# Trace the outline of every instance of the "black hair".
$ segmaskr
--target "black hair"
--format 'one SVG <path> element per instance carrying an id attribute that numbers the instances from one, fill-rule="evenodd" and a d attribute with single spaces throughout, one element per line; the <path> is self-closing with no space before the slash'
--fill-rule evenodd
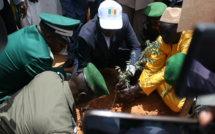
<path id="1" fill-rule="evenodd" d="M 164 0 L 161 2 L 165 3 L 168 7 L 182 7 L 183 1 L 179 2 L 176 1 L 178 0 L 172 0 L 172 2 L 168 0 Z"/>
<path id="2" fill-rule="evenodd" d="M 175 25 L 173 26 L 178 27 L 178 23 L 172 23 L 164 22 L 160 21 L 160 23 L 166 23 L 171 25 Z"/>

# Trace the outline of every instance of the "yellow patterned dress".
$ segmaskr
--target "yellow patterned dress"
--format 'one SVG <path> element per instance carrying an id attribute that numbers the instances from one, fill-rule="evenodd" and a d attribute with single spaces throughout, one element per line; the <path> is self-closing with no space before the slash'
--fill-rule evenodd
<path id="1" fill-rule="evenodd" d="M 139 79 L 138 83 L 142 89 L 144 93 L 148 95 L 155 90 L 157 90 L 160 95 L 164 91 L 172 87 L 168 84 L 165 81 L 164 77 L 164 73 L 167 61 L 171 56 L 181 52 L 186 54 L 190 44 L 192 37 L 193 31 L 184 31 L 181 36 L 180 41 L 176 44 L 171 45 L 169 44 L 165 44 L 160 35 L 157 39 L 163 42 L 160 45 L 160 55 L 152 55 L 151 58 L 152 58 L 154 62 L 152 63 L 147 63 Z M 185 101 L 185 98 L 180 99 L 175 95 L 174 90 L 171 90 L 163 97 L 162 98 L 165 103 L 171 110 L 175 112 L 179 112 L 181 109 Z"/>

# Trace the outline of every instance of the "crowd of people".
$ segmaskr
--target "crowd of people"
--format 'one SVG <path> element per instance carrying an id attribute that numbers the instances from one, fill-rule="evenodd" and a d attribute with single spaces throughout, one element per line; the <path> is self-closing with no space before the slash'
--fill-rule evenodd
<path id="1" fill-rule="evenodd" d="M 34 16 L 33 12 L 38 3 L 45 4 L 45 1 L 31 0 L 11 0 L 10 3 L 6 0 L 0 0 L 0 13 L 1 29 L 0 38 L 8 37 L 5 39 L 0 39 L 0 118 L 0 133 L 77 133 L 75 122 L 77 120 L 75 108 L 85 106 L 93 99 L 110 94 L 104 79 L 99 70 L 106 68 L 115 68 L 116 65 L 131 73 L 131 87 L 126 87 L 125 82 L 121 80 L 114 86 L 125 100 L 133 99 L 137 93 L 141 93 L 149 95 L 156 90 L 166 105 L 174 112 L 180 112 L 185 102 L 186 98 L 179 98 L 174 91 L 174 86 L 180 71 L 175 71 L 175 68 L 180 68 L 186 55 L 193 36 L 193 31 L 176 32 L 181 15 L 183 0 L 149 0 L 138 2 L 131 4 L 131 0 L 69 0 L 49 1 L 49 6 L 50 10 L 41 9 L 40 13 L 35 21 L 30 21 Z M 141 65 L 145 68 L 140 72 L 133 66 L 139 59 L 142 51 L 146 48 L 145 43 L 146 39 L 151 41 L 149 42 L 160 41 L 159 50 L 161 54 L 148 56 L 154 61 Z M 206 125 L 213 119 L 214 113 L 214 108 L 202 108 L 196 111 L 200 120 L 202 125 Z M 64 49 L 68 53 L 68 59 L 62 67 L 53 68 L 52 65 L 54 58 L 53 54 L 60 54 Z M 73 72 L 66 71 L 63 69 L 74 67 Z M 14 9 L 18 9 L 18 13 L 12 14 Z M 209 115 L 211 118 L 204 118 L 204 115 Z M 60 11 L 55 7 L 59 7 L 63 10 Z M 125 63 L 130 60 L 129 66 Z M 13 16 L 18 14 L 18 17 Z"/>

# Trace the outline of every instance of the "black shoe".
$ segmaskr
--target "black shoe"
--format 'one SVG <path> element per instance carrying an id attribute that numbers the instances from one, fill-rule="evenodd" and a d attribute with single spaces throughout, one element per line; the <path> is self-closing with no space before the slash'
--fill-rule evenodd
<path id="1" fill-rule="evenodd" d="M 63 65 L 62 67 L 65 68 L 69 68 L 73 66 L 74 62 L 74 60 L 68 59 Z"/>

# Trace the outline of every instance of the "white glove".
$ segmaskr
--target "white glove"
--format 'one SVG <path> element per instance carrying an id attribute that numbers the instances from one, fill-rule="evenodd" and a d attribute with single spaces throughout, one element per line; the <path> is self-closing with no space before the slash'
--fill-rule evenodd
<path id="1" fill-rule="evenodd" d="M 134 76 L 136 71 L 135 67 L 132 65 L 127 65 L 126 70 L 126 71 L 130 71 L 132 74 L 132 76 Z"/>

